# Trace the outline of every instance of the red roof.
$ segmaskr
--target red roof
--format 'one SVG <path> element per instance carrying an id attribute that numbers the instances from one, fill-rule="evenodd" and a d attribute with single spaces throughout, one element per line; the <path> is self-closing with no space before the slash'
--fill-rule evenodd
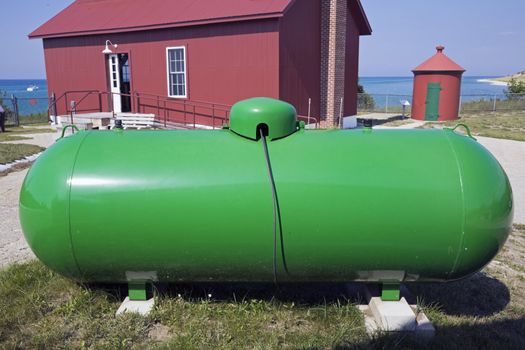
<path id="1" fill-rule="evenodd" d="M 296 0 L 151 0 L 77 0 L 68 7 L 30 34 L 29 38 L 48 38 L 135 31 L 224 22 L 279 17 L 283 16 L 286 11 Z M 359 0 L 352 0 L 352 8 L 357 8 L 359 12 L 357 21 L 361 29 L 361 34 L 370 34 L 371 30 Z"/>
<path id="2" fill-rule="evenodd" d="M 446 56 L 443 52 L 445 48 L 441 45 L 436 47 L 437 53 L 433 56 L 414 69 L 413 72 L 427 72 L 431 71 L 452 72 L 465 72 L 465 69 Z"/>

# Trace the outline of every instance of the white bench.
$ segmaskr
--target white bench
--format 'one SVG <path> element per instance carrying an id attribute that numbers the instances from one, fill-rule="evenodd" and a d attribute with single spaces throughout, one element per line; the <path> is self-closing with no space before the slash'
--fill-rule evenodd
<path id="1" fill-rule="evenodd" d="M 126 115 L 116 115 L 115 120 L 121 120 L 122 122 L 123 129 L 133 128 L 138 130 L 146 128 L 153 128 L 154 124 L 155 114 L 130 114 Z M 112 122 L 112 128 L 114 128 L 114 120 Z"/>

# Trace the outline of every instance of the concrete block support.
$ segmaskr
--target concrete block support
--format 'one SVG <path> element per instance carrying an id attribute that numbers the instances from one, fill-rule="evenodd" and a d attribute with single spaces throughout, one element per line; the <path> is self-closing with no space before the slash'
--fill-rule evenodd
<path id="1" fill-rule="evenodd" d="M 145 316 L 149 314 L 153 310 L 155 302 L 154 303 L 154 298 L 147 300 L 131 300 L 127 296 L 118 309 L 115 315 L 120 315 L 126 313 L 138 313 Z"/>
<path id="2" fill-rule="evenodd" d="M 416 316 L 404 297 L 397 301 L 384 301 L 378 297 L 372 297 L 368 305 L 374 318 L 380 329 L 387 331 L 415 331 L 417 326 Z"/>
<path id="3" fill-rule="evenodd" d="M 419 339 L 423 341 L 431 339 L 435 333 L 435 328 L 423 311 L 418 308 L 417 305 L 410 305 L 406 298 L 402 296 L 399 301 L 386 301 L 382 300 L 378 293 L 372 292 L 371 288 L 365 287 L 363 294 L 366 302 L 358 306 L 365 318 L 365 325 L 368 333 L 373 334 L 380 332 L 408 332 L 412 333 Z M 350 284 L 347 289 L 350 295 L 355 294 L 355 289 Z M 407 288 L 402 288 L 402 294 L 409 295 Z M 406 297 L 410 300 L 414 298 Z"/>

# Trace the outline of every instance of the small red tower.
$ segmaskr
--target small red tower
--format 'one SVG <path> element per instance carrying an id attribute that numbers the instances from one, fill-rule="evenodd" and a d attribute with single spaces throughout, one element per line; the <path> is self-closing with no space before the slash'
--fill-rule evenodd
<path id="1" fill-rule="evenodd" d="M 437 53 L 432 57 L 414 69 L 414 84 L 412 110 L 412 118 L 420 120 L 441 121 L 458 119 L 460 99 L 461 83 L 462 76 L 465 70 L 449 58 L 443 53 L 445 47 L 440 45 L 436 47 Z"/>

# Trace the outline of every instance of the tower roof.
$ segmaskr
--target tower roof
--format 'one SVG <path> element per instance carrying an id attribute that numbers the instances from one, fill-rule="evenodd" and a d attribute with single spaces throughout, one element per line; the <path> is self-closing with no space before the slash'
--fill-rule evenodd
<path id="1" fill-rule="evenodd" d="M 465 72 L 465 69 L 456 63 L 443 53 L 445 47 L 441 45 L 436 47 L 437 53 L 433 56 L 414 69 L 413 72 L 430 72 L 434 71 L 449 72 Z"/>

